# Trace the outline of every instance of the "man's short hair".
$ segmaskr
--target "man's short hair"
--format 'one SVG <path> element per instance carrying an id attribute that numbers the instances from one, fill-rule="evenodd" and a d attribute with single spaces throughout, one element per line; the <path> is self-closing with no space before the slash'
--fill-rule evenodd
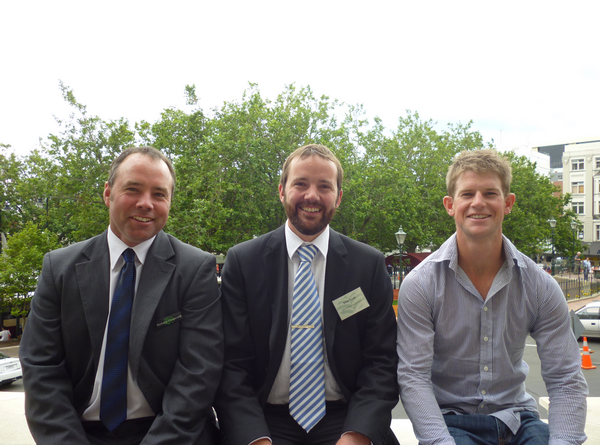
<path id="1" fill-rule="evenodd" d="M 290 166 L 292 161 L 297 158 L 302 159 L 315 155 L 317 155 L 329 161 L 333 162 L 337 170 L 337 192 L 339 193 L 342 188 L 343 176 L 343 169 L 340 162 L 330 149 L 322 145 L 316 144 L 310 144 L 299 148 L 289 155 L 284 164 L 280 180 L 280 184 L 284 190 L 289 174 Z"/>
<path id="2" fill-rule="evenodd" d="M 140 147 L 130 147 L 126 149 L 113 161 L 109 172 L 108 183 L 110 187 L 112 187 L 117 176 L 118 172 L 118 168 L 127 157 L 136 153 L 148 156 L 154 160 L 159 161 L 163 161 L 167 166 L 171 175 L 172 179 L 171 200 L 174 193 L 176 178 L 175 172 L 170 159 L 154 147 L 146 146 L 142 146 Z"/>
<path id="3" fill-rule="evenodd" d="M 512 179 L 512 174 L 510 162 L 494 150 L 490 149 L 481 149 L 472 151 L 462 151 L 457 155 L 449 168 L 446 178 L 447 194 L 453 198 L 456 191 L 456 184 L 459 177 L 465 171 L 473 171 L 476 173 L 484 173 L 491 172 L 497 174 L 500 179 L 502 188 L 503 195 L 506 196 L 510 193 L 510 186 Z"/>

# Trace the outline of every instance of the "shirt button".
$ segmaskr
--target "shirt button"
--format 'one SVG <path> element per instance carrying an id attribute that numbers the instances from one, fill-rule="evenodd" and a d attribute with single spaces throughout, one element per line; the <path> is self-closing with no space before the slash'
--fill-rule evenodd
<path id="1" fill-rule="evenodd" d="M 484 404 L 483 403 L 479 405 L 480 408 L 484 408 Z"/>
<path id="2" fill-rule="evenodd" d="M 486 393 L 485 389 L 484 391 L 483 389 L 481 392 L 482 395 L 485 395 Z"/>
<path id="3" fill-rule="evenodd" d="M 486 336 L 482 339 L 487 342 L 488 341 L 488 337 Z"/>
<path id="4" fill-rule="evenodd" d="M 486 307 L 488 306 L 484 307 L 484 311 L 487 312 L 488 311 L 488 307 Z"/>
<path id="5" fill-rule="evenodd" d="M 489 369 L 486 365 L 484 368 L 484 371 L 488 371 Z"/>

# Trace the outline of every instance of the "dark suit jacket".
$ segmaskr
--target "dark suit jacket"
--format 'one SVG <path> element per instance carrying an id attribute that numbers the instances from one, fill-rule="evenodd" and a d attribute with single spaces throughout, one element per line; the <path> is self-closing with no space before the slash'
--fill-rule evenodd
<path id="1" fill-rule="evenodd" d="M 194 444 L 214 416 L 211 407 L 222 369 L 223 351 L 222 322 L 214 256 L 188 245 L 160 231 L 149 250 L 134 301 L 130 339 L 130 366 L 133 375 L 150 406 L 157 416 L 143 443 Z M 38 443 L 53 444 L 88 443 L 80 421 L 91 396 L 108 314 L 109 276 L 110 261 L 106 232 L 86 241 L 48 253 L 45 258 L 20 348 L 26 396 L 26 415 L 33 436 Z M 158 325 L 164 318 L 180 313 L 182 317 L 169 324 Z"/>
<path id="2" fill-rule="evenodd" d="M 390 434 L 391 411 L 398 401 L 396 374 L 397 358 L 395 348 L 396 330 L 392 299 L 391 281 L 386 271 L 383 255 L 374 249 L 331 230 L 326 266 L 323 309 L 325 346 L 331 370 L 349 405 L 344 431 L 354 431 L 367 435 L 375 445 L 385 444 Z M 284 226 L 259 238 L 238 245 L 229 250 L 222 275 L 221 296 L 223 307 L 225 342 L 225 366 L 215 405 L 226 443 L 234 445 L 246 445 L 259 437 L 270 435 L 262 412 L 281 362 L 288 331 L 288 268 Z M 363 290 L 370 307 L 342 321 L 337 314 L 332 301 L 359 287 Z"/>

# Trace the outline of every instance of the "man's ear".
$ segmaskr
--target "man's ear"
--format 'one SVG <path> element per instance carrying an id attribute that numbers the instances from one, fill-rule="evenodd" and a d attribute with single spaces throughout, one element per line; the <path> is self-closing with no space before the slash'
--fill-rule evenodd
<path id="1" fill-rule="evenodd" d="M 280 201 L 283 203 L 284 203 L 284 190 L 282 184 L 279 184 L 278 188 L 279 192 Z"/>
<path id="2" fill-rule="evenodd" d="M 511 193 L 510 193 L 506 196 L 505 201 L 505 208 L 504 213 L 506 214 L 510 214 L 514 205 L 516 198 L 515 194 Z"/>
<path id="3" fill-rule="evenodd" d="M 107 207 L 110 207 L 110 198 L 111 188 L 107 181 L 105 184 L 103 195 L 104 202 Z"/>
<path id="4" fill-rule="evenodd" d="M 443 204 L 448 214 L 453 217 L 455 213 L 453 206 L 453 198 L 449 196 L 445 196 L 443 199 Z"/>
<path id="5" fill-rule="evenodd" d="M 343 192 L 344 191 L 340 190 L 339 195 L 337 199 L 336 208 L 337 209 L 341 203 L 342 196 Z"/>

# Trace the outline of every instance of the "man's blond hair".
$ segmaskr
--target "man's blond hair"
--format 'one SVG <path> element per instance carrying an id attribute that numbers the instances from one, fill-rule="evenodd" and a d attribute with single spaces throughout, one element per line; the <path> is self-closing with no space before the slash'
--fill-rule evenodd
<path id="1" fill-rule="evenodd" d="M 457 155 L 449 168 L 446 178 L 447 195 L 453 197 L 456 191 L 456 184 L 459 177 L 464 171 L 473 171 L 476 173 L 484 173 L 491 172 L 497 174 L 501 182 L 502 192 L 505 197 L 510 193 L 510 186 L 512 179 L 512 174 L 510 162 L 493 149 L 483 149 L 471 151 L 462 151 Z"/>

